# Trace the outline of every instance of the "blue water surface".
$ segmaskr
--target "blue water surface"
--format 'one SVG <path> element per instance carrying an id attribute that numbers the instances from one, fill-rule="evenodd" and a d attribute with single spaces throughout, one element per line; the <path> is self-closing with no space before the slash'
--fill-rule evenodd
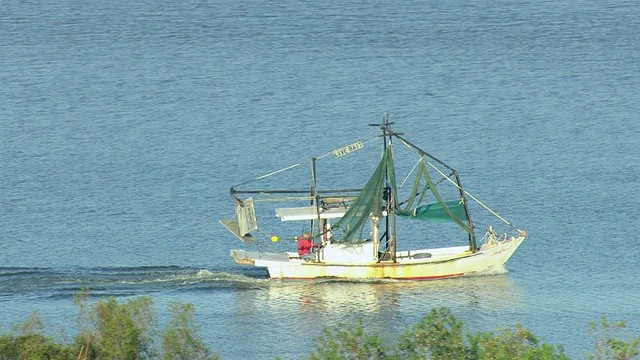
<path id="1" fill-rule="evenodd" d="M 0 307 L 0 330 L 7 331 L 36 311 L 54 335 L 73 336 L 76 311 L 71 297 L 85 286 L 98 298 L 111 295 L 121 300 L 151 294 L 161 319 L 168 318 L 167 305 L 174 300 L 194 303 L 204 342 L 224 359 L 293 359 L 308 355 L 322 328 L 361 319 L 368 330 L 392 339 L 437 306 L 447 306 L 473 331 L 498 329 L 520 323 L 547 343 L 563 345 L 570 356 L 582 359 L 591 348 L 588 325 L 603 315 L 611 321 L 626 321 L 629 334 L 640 335 L 640 282 L 637 277 L 640 182 L 640 9 L 632 1 L 536 1 L 479 3 L 406 1 L 381 3 L 284 1 L 248 3 L 229 1 L 134 2 L 117 0 L 82 2 L 62 0 L 53 2 L 11 1 L 0 8 Z M 245 247 L 217 222 L 233 215 L 230 186 L 350 143 L 372 129 L 366 125 L 380 121 L 389 112 L 395 128 L 415 143 L 457 168 L 468 190 L 518 226 L 526 229 L 530 236 L 507 264 L 507 274 L 418 283 L 271 282 L 264 271 L 238 266 L 229 258 L 229 249 Z M 342 168 L 340 177 L 360 181 L 363 169 Z"/>

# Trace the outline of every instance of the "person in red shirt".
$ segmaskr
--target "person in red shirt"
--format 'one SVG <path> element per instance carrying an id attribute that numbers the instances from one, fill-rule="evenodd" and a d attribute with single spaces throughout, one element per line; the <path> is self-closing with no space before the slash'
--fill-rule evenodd
<path id="1" fill-rule="evenodd" d="M 303 236 L 298 239 L 298 253 L 300 256 L 311 253 L 311 249 L 313 248 L 317 248 L 319 244 L 316 244 L 312 243 L 312 239 L 311 234 L 307 231 L 308 232 L 304 232 Z"/>

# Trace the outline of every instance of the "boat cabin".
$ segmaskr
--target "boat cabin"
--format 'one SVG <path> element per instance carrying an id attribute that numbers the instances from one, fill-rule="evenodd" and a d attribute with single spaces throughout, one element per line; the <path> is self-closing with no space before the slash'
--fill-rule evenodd
<path id="1" fill-rule="evenodd" d="M 320 235 L 321 239 L 317 239 L 315 243 L 320 243 L 325 244 L 317 250 L 317 260 L 326 263 L 346 263 L 361 264 L 374 263 L 378 261 L 379 242 L 371 240 L 378 238 L 378 219 L 371 219 L 370 224 L 370 235 L 369 240 L 356 244 L 333 244 L 331 241 L 332 235 L 330 230 L 331 228 L 331 219 L 339 219 L 343 217 L 347 210 L 345 207 L 321 209 L 318 215 L 318 209 L 312 205 L 308 207 L 280 208 L 275 210 L 277 216 L 283 221 L 312 221 L 315 228 L 328 229 Z M 319 219 L 321 223 L 321 228 L 315 225 Z"/>

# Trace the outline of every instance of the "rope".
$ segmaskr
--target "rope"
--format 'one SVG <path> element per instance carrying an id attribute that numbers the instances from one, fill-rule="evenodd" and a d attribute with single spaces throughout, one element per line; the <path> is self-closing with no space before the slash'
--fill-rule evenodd
<path id="1" fill-rule="evenodd" d="M 260 248 L 260 244 L 263 243 L 265 244 L 267 248 L 273 252 L 278 252 L 275 248 L 271 246 L 271 245 L 267 239 L 269 239 L 272 237 L 270 235 L 264 232 L 259 229 L 256 229 L 257 234 L 259 234 L 259 236 L 254 236 L 255 240 L 253 243 L 257 250 L 259 254 L 265 254 L 265 252 Z M 237 215 L 234 215 L 232 219 L 237 221 Z"/>
<path id="2" fill-rule="evenodd" d="M 291 165 L 281 169 L 258 177 L 253 179 L 248 180 L 242 183 L 236 185 L 233 187 L 236 187 L 248 184 L 248 183 L 262 179 L 279 173 L 296 167 L 300 165 L 300 163 L 296 163 L 298 164 Z"/>
<path id="3" fill-rule="evenodd" d="M 407 175 L 403 181 L 401 183 L 399 187 L 399 188 L 403 188 L 402 187 L 407 180 L 408 180 L 411 175 L 415 170 L 416 168 L 422 160 L 422 157 L 420 157 L 420 158 L 416 163 L 411 170 Z"/>
<path id="4" fill-rule="evenodd" d="M 257 231 L 260 235 L 260 242 L 257 238 L 255 244 L 255 245 L 259 253 L 263 254 L 265 253 L 259 246 L 260 243 L 264 243 L 267 248 L 272 252 L 279 252 L 278 250 L 271 246 L 270 240 L 269 240 L 272 236 L 258 229 Z"/>
<path id="5" fill-rule="evenodd" d="M 292 165 L 284 168 L 262 176 L 256 178 L 255 180 L 259 180 L 276 174 L 290 169 L 296 167 L 300 165 L 299 163 Z"/>

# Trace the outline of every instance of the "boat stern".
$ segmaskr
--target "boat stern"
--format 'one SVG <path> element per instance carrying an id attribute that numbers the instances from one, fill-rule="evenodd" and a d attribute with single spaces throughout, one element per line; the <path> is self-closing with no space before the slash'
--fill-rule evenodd
<path id="1" fill-rule="evenodd" d="M 285 253 L 276 253 L 254 252 L 242 250 L 231 250 L 230 254 L 236 263 L 240 265 L 245 265 L 261 267 L 266 267 L 270 266 L 275 263 L 278 264 L 283 264 L 290 263 L 292 259 L 289 254 Z M 297 262 L 300 262 L 299 258 Z"/>

